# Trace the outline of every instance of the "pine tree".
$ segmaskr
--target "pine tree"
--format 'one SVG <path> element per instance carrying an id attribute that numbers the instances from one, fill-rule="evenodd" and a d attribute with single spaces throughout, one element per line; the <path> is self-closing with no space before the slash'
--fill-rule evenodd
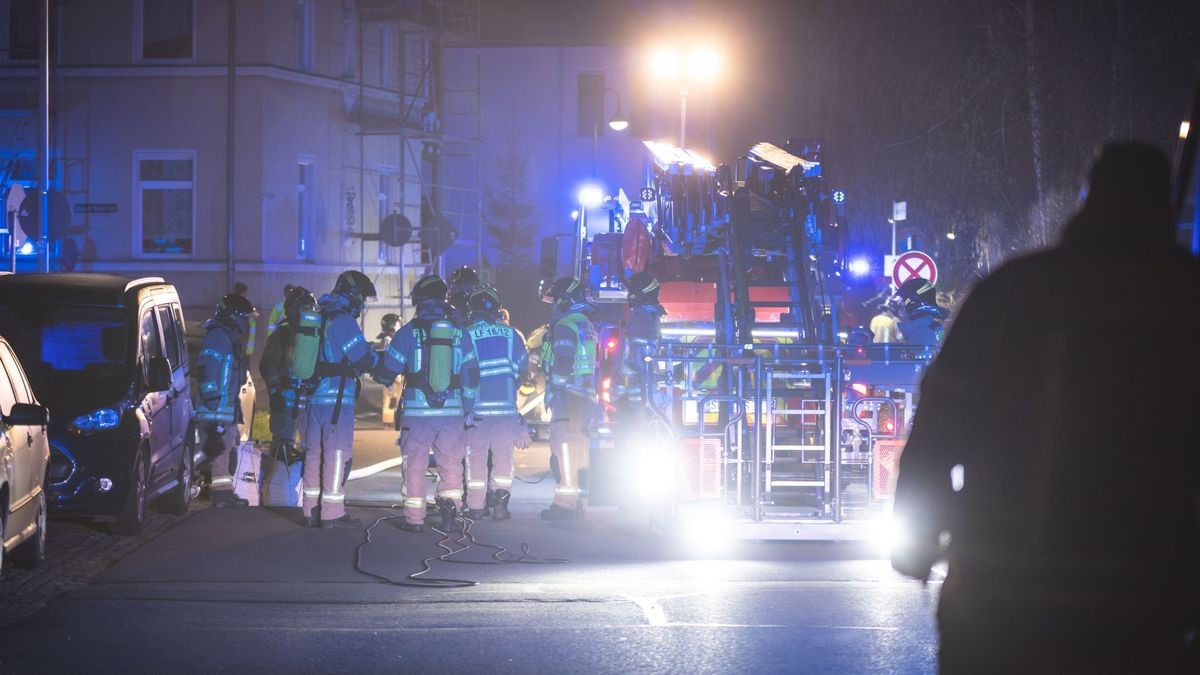
<path id="1" fill-rule="evenodd" d="M 485 189 L 485 209 L 484 218 L 486 234 L 493 240 L 496 259 L 488 261 L 500 270 L 514 267 L 527 269 L 531 251 L 536 250 L 536 242 L 539 228 L 535 218 L 536 210 L 526 193 L 528 178 L 529 153 L 520 144 L 521 131 L 514 127 L 506 134 L 507 146 L 495 157 L 494 184 Z"/>
<path id="2" fill-rule="evenodd" d="M 521 131 L 514 126 L 506 134 L 507 145 L 496 155 L 493 174 L 493 183 L 486 188 L 484 194 L 485 211 L 484 220 L 486 234 L 492 241 L 488 263 L 496 269 L 495 282 L 505 305 L 509 310 L 513 324 L 527 331 L 544 320 L 544 306 L 538 300 L 537 276 L 530 273 L 529 263 L 539 252 L 539 226 L 536 219 L 536 208 L 527 195 L 528 174 L 530 158 L 529 152 L 521 144 Z"/>

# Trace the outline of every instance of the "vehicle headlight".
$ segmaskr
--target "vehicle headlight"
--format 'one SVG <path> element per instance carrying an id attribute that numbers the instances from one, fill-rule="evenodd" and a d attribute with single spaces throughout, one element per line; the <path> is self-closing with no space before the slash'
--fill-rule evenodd
<path id="1" fill-rule="evenodd" d="M 70 427 L 76 434 L 89 434 L 102 430 L 117 427 L 120 422 L 120 417 L 116 410 L 109 408 L 102 408 L 76 418 L 70 423 Z"/>

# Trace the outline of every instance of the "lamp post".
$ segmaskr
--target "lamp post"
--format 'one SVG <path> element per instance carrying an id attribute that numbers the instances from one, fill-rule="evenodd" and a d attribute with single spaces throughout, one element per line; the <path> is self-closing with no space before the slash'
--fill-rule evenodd
<path id="1" fill-rule="evenodd" d="M 687 98 L 692 85 L 711 82 L 719 72 L 721 64 L 720 56 L 713 47 L 701 46 L 686 51 L 675 48 L 659 49 L 652 54 L 650 63 L 652 73 L 657 77 L 668 80 L 674 80 L 678 88 L 680 99 L 680 117 L 679 146 L 686 149 Z"/>
<path id="2" fill-rule="evenodd" d="M 595 180 L 597 176 L 597 159 L 599 124 L 599 118 L 603 116 L 604 104 L 607 93 L 612 93 L 616 100 L 616 108 L 613 117 L 609 119 L 608 124 L 609 128 L 618 132 L 625 130 L 628 126 L 629 122 L 622 112 L 620 100 L 618 92 L 611 88 L 605 87 L 602 92 L 602 97 L 600 113 L 594 121 L 592 156 L 592 179 Z"/>

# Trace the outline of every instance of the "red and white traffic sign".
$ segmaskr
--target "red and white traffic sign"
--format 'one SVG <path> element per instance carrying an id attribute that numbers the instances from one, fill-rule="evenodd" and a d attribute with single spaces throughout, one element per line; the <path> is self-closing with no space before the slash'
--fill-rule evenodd
<path id="1" fill-rule="evenodd" d="M 938 274 L 936 265 L 931 257 L 922 251 L 908 251 L 897 258 L 892 271 L 892 279 L 897 288 L 913 278 L 922 278 L 932 284 L 936 284 Z"/>

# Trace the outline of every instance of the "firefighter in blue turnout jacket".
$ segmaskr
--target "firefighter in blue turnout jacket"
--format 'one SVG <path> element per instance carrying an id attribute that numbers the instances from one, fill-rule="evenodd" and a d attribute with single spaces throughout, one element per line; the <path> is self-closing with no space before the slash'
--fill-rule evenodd
<path id="1" fill-rule="evenodd" d="M 469 299 L 472 293 L 483 283 L 475 270 L 467 266 L 463 266 L 450 274 L 448 281 L 448 293 L 447 300 L 449 305 L 448 316 L 459 328 L 464 328 L 470 323 L 469 316 L 470 312 Z"/>
<path id="2" fill-rule="evenodd" d="M 202 435 L 202 447 L 211 460 L 212 503 L 219 508 L 247 506 L 248 501 L 234 497 L 232 477 L 236 474 L 238 431 L 241 413 L 238 397 L 241 386 L 247 377 L 248 367 L 245 345 L 250 325 L 257 312 L 250 302 L 240 294 L 227 294 L 220 300 L 212 317 L 202 325 L 206 332 L 202 343 L 195 374 L 199 385 L 199 399 L 196 406 L 195 417 Z"/>
<path id="3" fill-rule="evenodd" d="M 404 325 L 392 340 L 373 376 L 381 385 L 390 386 L 400 374 L 404 376 L 399 425 L 401 432 L 398 442 L 402 455 L 404 530 L 423 532 L 426 509 L 426 474 L 432 447 L 438 471 L 437 502 L 444 527 L 453 527 L 462 508 L 463 492 L 463 462 L 465 453 L 467 416 L 472 412 L 472 401 L 463 391 L 464 374 L 475 368 L 474 348 L 469 336 L 449 319 L 446 299 L 448 286 L 438 275 L 426 275 L 414 284 L 410 295 L 418 315 Z M 477 374 L 466 375 L 474 381 Z"/>
<path id="4" fill-rule="evenodd" d="M 489 502 L 493 505 L 492 518 L 500 521 L 510 517 L 508 507 L 513 481 L 514 468 L 513 455 L 515 447 L 529 447 L 529 433 L 516 405 L 517 388 L 528 361 L 524 340 L 517 331 L 500 322 L 501 300 L 497 291 L 489 286 L 479 286 L 469 295 L 470 321 L 466 330 L 474 347 L 477 358 L 478 380 L 465 382 L 469 397 L 474 400 L 473 423 L 467 430 L 466 461 L 467 506 L 471 518 L 481 518 L 488 514 L 485 508 Z M 489 452 L 492 466 L 490 481 L 488 476 Z"/>
<path id="5" fill-rule="evenodd" d="M 266 383 L 269 395 L 269 426 L 272 437 L 272 453 L 279 461 L 288 461 L 294 450 L 298 419 L 299 392 L 292 365 L 296 340 L 296 329 L 303 311 L 315 309 L 316 300 L 312 293 L 305 288 L 288 285 L 289 290 L 278 313 L 272 312 L 277 321 L 268 327 L 268 334 L 259 364 L 260 374 Z"/>
<path id="6" fill-rule="evenodd" d="M 660 283 L 648 272 L 637 272 L 625 281 L 629 314 L 625 322 L 623 351 L 620 367 L 620 384 L 616 391 L 616 401 L 622 445 L 627 445 L 640 433 L 639 428 L 646 420 L 647 412 L 645 396 L 647 391 L 652 393 L 656 385 L 655 361 L 651 358 L 661 336 L 661 317 L 667 313 L 659 302 Z"/>
<path id="7" fill-rule="evenodd" d="M 314 375 L 315 383 L 301 430 L 301 444 L 306 452 L 303 475 L 303 507 L 306 525 L 330 528 L 358 528 L 361 522 L 345 514 L 344 485 L 352 464 L 355 401 L 359 386 L 358 377 L 375 367 L 377 359 L 370 343 L 365 339 L 357 321 L 364 308 L 366 299 L 376 295 L 374 284 L 361 272 L 348 270 L 337 277 L 333 291 L 319 298 L 318 307 L 321 316 L 319 351 Z"/>
<path id="8" fill-rule="evenodd" d="M 552 467 L 557 481 L 553 503 L 540 513 L 543 519 L 555 520 L 582 517 L 586 504 L 586 479 L 589 460 L 589 443 L 587 433 L 595 403 L 595 388 L 594 377 L 597 347 L 597 331 L 587 316 L 596 308 L 587 301 L 585 290 L 577 279 L 565 277 L 555 280 L 543 297 L 554 306 L 549 339 L 543 342 L 541 365 L 547 375 L 546 404 L 551 411 L 550 438 Z"/>

